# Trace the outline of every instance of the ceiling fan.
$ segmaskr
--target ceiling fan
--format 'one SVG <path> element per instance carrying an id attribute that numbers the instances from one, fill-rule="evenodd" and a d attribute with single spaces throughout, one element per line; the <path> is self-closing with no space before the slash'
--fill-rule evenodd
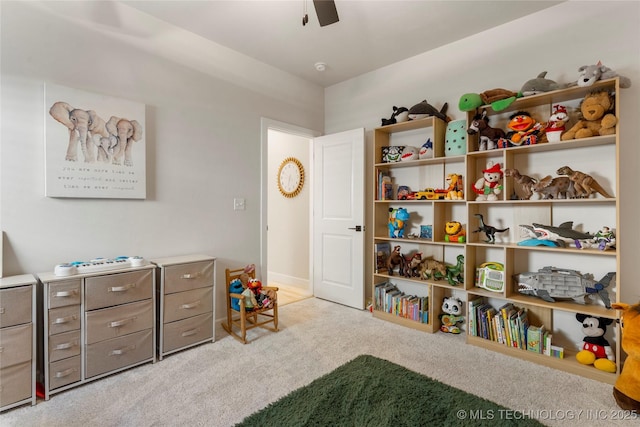
<path id="1" fill-rule="evenodd" d="M 319 22 L 320 26 L 322 27 L 338 22 L 339 18 L 334 0 L 313 0 L 313 2 Z M 307 2 L 308 1 L 304 0 L 304 14 L 302 20 L 303 27 L 308 23 L 307 5 Z"/>

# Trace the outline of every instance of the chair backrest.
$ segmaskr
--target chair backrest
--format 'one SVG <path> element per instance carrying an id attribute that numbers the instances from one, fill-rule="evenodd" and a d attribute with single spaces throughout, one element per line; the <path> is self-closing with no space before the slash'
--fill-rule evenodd
<path id="1" fill-rule="evenodd" d="M 230 283 L 235 279 L 240 278 L 242 274 L 245 274 L 245 270 L 244 268 L 234 269 L 228 269 L 228 267 L 225 271 L 226 279 L 226 292 L 228 297 L 230 292 L 229 287 Z M 255 279 L 255 269 L 250 272 L 246 274 L 248 274 L 249 278 Z"/>

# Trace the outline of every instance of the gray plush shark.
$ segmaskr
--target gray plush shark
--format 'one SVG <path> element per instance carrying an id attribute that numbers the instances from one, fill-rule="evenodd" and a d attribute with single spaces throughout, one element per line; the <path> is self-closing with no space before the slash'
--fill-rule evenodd
<path id="1" fill-rule="evenodd" d="M 523 96 L 529 96 L 545 92 L 556 90 L 562 87 L 554 81 L 546 78 L 547 71 L 543 71 L 535 78 L 527 81 L 522 87 L 521 92 Z"/>

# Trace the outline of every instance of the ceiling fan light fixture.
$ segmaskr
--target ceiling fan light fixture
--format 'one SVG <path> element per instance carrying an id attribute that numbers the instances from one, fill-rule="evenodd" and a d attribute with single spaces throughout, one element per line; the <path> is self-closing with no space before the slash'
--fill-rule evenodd
<path id="1" fill-rule="evenodd" d="M 326 70 L 327 66 L 327 64 L 323 62 L 316 62 L 314 65 L 315 69 L 319 72 L 323 72 Z"/>

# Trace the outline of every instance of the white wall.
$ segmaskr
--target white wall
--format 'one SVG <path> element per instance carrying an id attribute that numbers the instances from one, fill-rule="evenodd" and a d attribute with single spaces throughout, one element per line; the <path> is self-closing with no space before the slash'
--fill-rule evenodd
<path id="1" fill-rule="evenodd" d="M 368 148 L 372 146 L 372 129 L 381 125 L 380 118 L 390 116 L 392 105 L 410 107 L 425 98 L 438 108 L 448 101 L 450 117 L 460 120 L 466 116 L 456 108 L 461 95 L 468 92 L 482 92 L 496 87 L 518 91 L 524 82 L 543 71 L 548 71 L 547 77 L 559 83 L 565 83 L 576 80 L 578 67 L 599 61 L 633 80 L 632 88 L 622 89 L 620 118 L 621 128 L 620 167 L 625 178 L 621 183 L 621 234 L 618 248 L 622 264 L 621 275 L 624 279 L 624 290 L 620 296 L 624 302 L 640 301 L 640 284 L 635 280 L 637 273 L 635 266 L 640 248 L 640 242 L 637 238 L 640 234 L 640 203 L 635 176 L 640 159 L 640 148 L 637 142 L 640 131 L 640 30 L 640 2 L 570 1 L 440 48 L 330 87 L 325 90 L 325 133 L 329 134 L 363 126 L 367 129 Z M 366 177 L 370 179 L 373 172 L 369 169 Z M 367 158 L 372 159 L 373 154 L 370 150 Z M 372 189 L 367 200 L 372 201 Z M 368 217 L 371 222 L 372 213 L 369 209 Z M 368 233 L 367 242 L 373 237 Z M 368 264 L 373 257 L 366 257 Z M 369 181 L 368 189 L 374 188 Z"/>
<path id="2" fill-rule="evenodd" d="M 310 170 L 310 144 L 309 139 L 301 136 L 270 130 L 268 134 L 268 174 L 269 178 L 268 195 L 268 271 L 269 282 L 274 281 L 278 283 L 295 287 L 307 292 L 309 288 L 310 207 L 310 195 L 311 179 Z M 303 188 L 299 195 L 293 198 L 287 198 L 281 195 L 277 186 L 277 172 L 282 161 L 289 157 L 294 157 L 302 163 L 305 173 L 305 179 Z"/>
<path id="3" fill-rule="evenodd" d="M 74 8 L 83 8 L 89 19 L 95 2 L 1 2 L 1 88 L 0 229 L 4 231 L 2 263 L 4 276 L 49 271 L 58 263 L 101 256 L 138 255 L 148 258 L 195 253 L 203 253 L 218 257 L 218 317 L 222 316 L 224 304 L 224 268 L 254 263 L 260 266 L 261 116 L 307 128 L 323 129 L 323 89 L 238 55 L 225 62 L 219 47 L 118 4 L 121 27 L 82 19 Z M 43 88 L 45 81 L 90 92 L 146 103 L 147 200 L 57 199 L 44 197 L 44 107 Z M 246 198 L 246 211 L 233 211 L 234 197 Z M 234 73 L 227 68 L 238 67 Z"/>

